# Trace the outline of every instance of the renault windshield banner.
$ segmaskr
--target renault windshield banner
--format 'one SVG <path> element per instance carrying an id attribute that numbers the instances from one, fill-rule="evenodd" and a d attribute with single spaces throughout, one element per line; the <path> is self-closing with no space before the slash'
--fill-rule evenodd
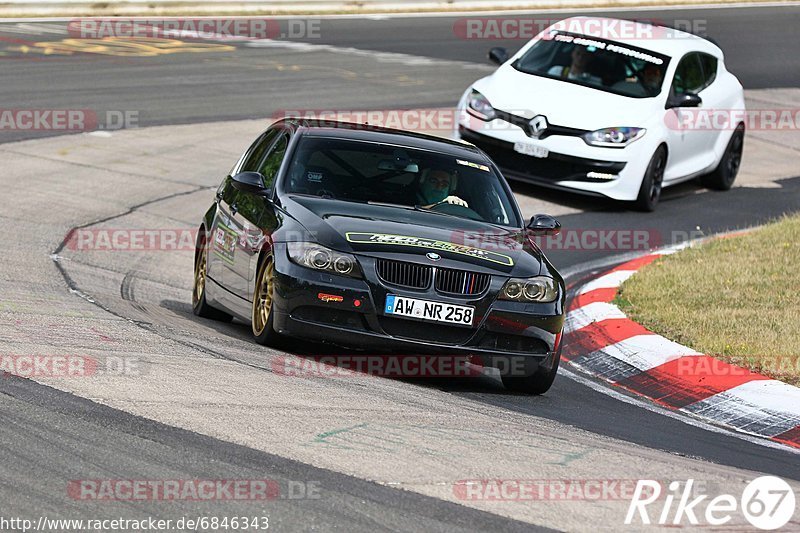
<path id="1" fill-rule="evenodd" d="M 448 252 L 470 256 L 506 266 L 513 266 L 514 262 L 511 257 L 500 253 L 448 242 L 409 236 L 375 233 L 368 233 L 346 232 L 347 241 L 354 243 L 391 245 L 396 246 L 409 246 Z"/>

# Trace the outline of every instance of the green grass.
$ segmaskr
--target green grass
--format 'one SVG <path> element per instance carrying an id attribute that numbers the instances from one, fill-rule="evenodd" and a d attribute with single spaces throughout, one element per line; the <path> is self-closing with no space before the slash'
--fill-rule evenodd
<path id="1" fill-rule="evenodd" d="M 778 221 L 748 234 L 720 239 L 664 257 L 645 267 L 623 284 L 615 302 L 626 314 L 652 331 L 701 352 L 786 382 L 800 386 L 800 215 L 785 216 Z"/>

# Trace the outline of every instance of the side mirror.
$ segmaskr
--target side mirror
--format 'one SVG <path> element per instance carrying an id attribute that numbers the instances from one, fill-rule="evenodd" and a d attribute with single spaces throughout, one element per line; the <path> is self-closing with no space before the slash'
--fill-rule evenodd
<path id="1" fill-rule="evenodd" d="M 670 95 L 667 100 L 665 108 L 667 109 L 674 108 L 684 108 L 698 107 L 702 104 L 702 100 L 699 95 L 691 93 L 686 93 L 678 95 Z"/>
<path id="2" fill-rule="evenodd" d="M 499 47 L 494 47 L 489 50 L 488 55 L 489 60 L 494 64 L 501 65 L 506 62 L 509 58 L 508 52 L 505 48 Z"/>
<path id="3" fill-rule="evenodd" d="M 249 171 L 238 173 L 232 177 L 232 184 L 234 188 L 240 191 L 246 192 L 265 197 L 271 195 L 271 189 L 264 186 L 264 177 L 261 173 Z"/>
<path id="4" fill-rule="evenodd" d="M 561 223 L 555 218 L 546 214 L 537 214 L 532 217 L 527 227 L 527 229 L 535 234 L 542 235 L 556 235 L 560 233 L 561 229 Z"/>

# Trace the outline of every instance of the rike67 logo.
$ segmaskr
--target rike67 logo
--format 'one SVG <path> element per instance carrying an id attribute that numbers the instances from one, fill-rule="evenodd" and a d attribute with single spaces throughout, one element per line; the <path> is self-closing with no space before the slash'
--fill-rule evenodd
<path id="1" fill-rule="evenodd" d="M 694 487 L 694 480 L 690 479 L 685 482 L 673 481 L 668 485 L 668 491 L 664 494 L 662 483 L 655 480 L 638 480 L 624 523 L 629 525 L 634 523 L 682 526 L 686 524 L 699 525 L 723 526 L 729 523 L 737 513 L 741 513 L 752 526 L 761 530 L 775 530 L 786 526 L 794 515 L 796 503 L 795 493 L 790 485 L 782 479 L 774 476 L 763 476 L 750 481 L 738 499 L 732 494 L 723 494 L 712 497 L 707 494 L 698 495 Z"/>

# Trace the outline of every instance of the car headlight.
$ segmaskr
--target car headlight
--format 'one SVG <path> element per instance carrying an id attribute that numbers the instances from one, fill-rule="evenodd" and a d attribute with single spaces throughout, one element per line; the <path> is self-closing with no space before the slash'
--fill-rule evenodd
<path id="1" fill-rule="evenodd" d="M 486 121 L 490 121 L 497 117 L 494 109 L 487 98 L 478 91 L 473 89 L 470 94 L 467 100 L 467 108 L 470 113 L 480 119 Z"/>
<path id="2" fill-rule="evenodd" d="M 619 127 L 617 128 L 606 128 L 587 133 L 583 135 L 584 141 L 588 144 L 594 146 L 617 148 L 623 148 L 641 137 L 646 133 L 646 129 L 631 127 Z"/>
<path id="3" fill-rule="evenodd" d="M 553 302 L 558 296 L 558 287 L 556 282 L 553 278 L 541 276 L 530 278 L 510 278 L 504 285 L 500 293 L 498 298 L 502 300 L 518 301 L 523 302 Z"/>
<path id="4" fill-rule="evenodd" d="M 362 272 L 356 259 L 353 255 L 335 251 L 315 243 L 301 242 L 289 242 L 287 246 L 289 258 L 295 263 L 301 266 L 320 271 L 357 278 L 362 278 Z"/>

